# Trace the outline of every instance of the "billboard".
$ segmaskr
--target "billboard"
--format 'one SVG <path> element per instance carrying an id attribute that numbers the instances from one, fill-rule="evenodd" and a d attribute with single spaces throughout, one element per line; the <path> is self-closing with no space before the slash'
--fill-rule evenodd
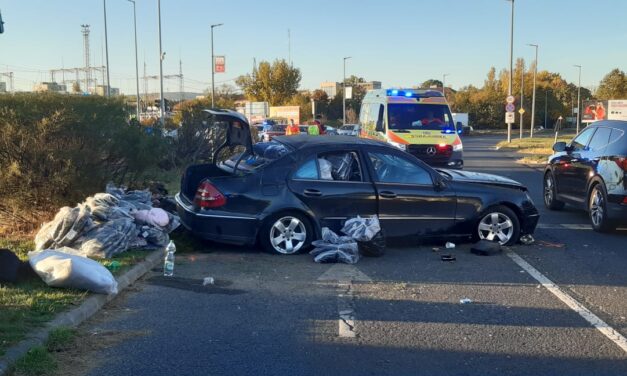
<path id="1" fill-rule="evenodd" d="M 225 71 L 225 56 L 215 56 L 214 59 L 214 72 L 217 73 L 224 73 Z"/>
<path id="2" fill-rule="evenodd" d="M 608 104 L 608 114 L 607 116 L 608 120 L 620 120 L 627 121 L 627 100 L 610 100 Z"/>
<path id="3" fill-rule="evenodd" d="M 583 111 L 581 117 L 581 122 L 593 122 L 601 120 L 607 120 L 608 101 L 594 100 L 586 100 L 582 101 Z"/>
<path id="4" fill-rule="evenodd" d="M 270 118 L 280 118 L 285 119 L 288 121 L 293 120 L 295 124 L 300 124 L 300 106 L 274 106 L 269 108 L 270 112 Z"/>

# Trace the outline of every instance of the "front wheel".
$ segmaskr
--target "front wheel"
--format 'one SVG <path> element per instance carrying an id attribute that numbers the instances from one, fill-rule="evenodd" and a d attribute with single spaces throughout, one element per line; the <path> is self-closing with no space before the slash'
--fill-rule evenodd
<path id="1" fill-rule="evenodd" d="M 602 184 L 596 184 L 591 191 L 588 202 L 588 210 L 593 230 L 600 232 L 606 232 L 613 229 L 613 225 L 607 216 L 607 208 L 606 204 L 607 200 L 605 190 Z"/>
<path id="2" fill-rule="evenodd" d="M 283 213 L 273 216 L 266 220 L 260 231 L 260 243 L 264 250 L 270 253 L 286 255 L 295 254 L 309 246 L 314 236 L 312 227 L 307 219 L 304 215 L 297 213 Z"/>
<path id="3" fill-rule="evenodd" d="M 504 206 L 501 205 L 487 208 L 482 214 L 478 223 L 476 231 L 479 239 L 498 242 L 501 245 L 512 245 L 516 243 L 520 236 L 520 223 L 518 217 L 512 210 Z"/>

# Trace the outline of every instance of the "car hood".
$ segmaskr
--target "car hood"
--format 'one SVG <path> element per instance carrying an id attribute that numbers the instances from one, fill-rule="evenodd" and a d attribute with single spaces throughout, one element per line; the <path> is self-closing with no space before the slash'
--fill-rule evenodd
<path id="1" fill-rule="evenodd" d="M 526 190 L 526 187 L 517 181 L 497 175 L 475 172 L 462 170 L 440 169 L 436 170 L 447 176 L 451 177 L 453 181 L 457 182 L 485 184 L 499 186 L 522 189 Z"/>
<path id="2" fill-rule="evenodd" d="M 203 112 L 207 114 L 207 120 L 210 127 L 216 127 L 223 128 L 224 132 L 215 132 L 221 136 L 220 143 L 221 141 L 220 149 L 224 147 L 244 146 L 247 152 L 252 154 L 252 136 L 250 130 L 250 126 L 246 118 L 241 114 L 231 110 L 211 109 L 203 110 Z"/>

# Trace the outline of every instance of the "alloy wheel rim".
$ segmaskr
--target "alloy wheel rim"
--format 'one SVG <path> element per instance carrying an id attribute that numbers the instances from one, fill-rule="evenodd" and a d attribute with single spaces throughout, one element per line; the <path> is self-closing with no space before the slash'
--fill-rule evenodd
<path id="1" fill-rule="evenodd" d="M 553 183 L 552 179 L 550 175 L 546 175 L 548 176 L 545 179 L 545 188 L 544 193 L 545 203 L 550 206 L 553 200 Z"/>
<path id="2" fill-rule="evenodd" d="M 478 231 L 480 239 L 483 239 L 491 241 L 497 241 L 502 245 L 503 245 L 510 241 L 514 233 L 514 225 L 511 219 L 505 214 L 498 212 L 494 212 L 486 215 L 479 221 Z"/>
<path id="3" fill-rule="evenodd" d="M 590 205 L 590 216 L 592 221 L 595 226 L 600 226 L 603 220 L 604 213 L 603 202 L 603 196 L 601 192 L 598 188 L 595 188 L 591 196 Z"/>
<path id="4" fill-rule="evenodd" d="M 270 232 L 270 243 L 276 251 L 282 254 L 292 254 L 298 252 L 304 245 L 307 237 L 305 225 L 297 218 L 290 216 L 279 218 L 272 226 Z"/>

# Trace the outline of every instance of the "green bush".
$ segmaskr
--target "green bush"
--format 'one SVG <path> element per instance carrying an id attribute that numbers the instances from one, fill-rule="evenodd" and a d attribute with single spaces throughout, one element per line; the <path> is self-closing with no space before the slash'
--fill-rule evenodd
<path id="1" fill-rule="evenodd" d="M 0 233 L 10 227 L 14 230 L 28 230 L 47 218 L 42 219 L 64 205 L 73 205 L 89 195 L 102 190 L 108 181 L 132 183 L 158 164 L 166 153 L 166 145 L 161 135 L 148 135 L 139 127 L 127 125 L 128 115 L 122 100 L 91 96 L 81 96 L 50 94 L 21 93 L 10 95 L 0 95 Z"/>

